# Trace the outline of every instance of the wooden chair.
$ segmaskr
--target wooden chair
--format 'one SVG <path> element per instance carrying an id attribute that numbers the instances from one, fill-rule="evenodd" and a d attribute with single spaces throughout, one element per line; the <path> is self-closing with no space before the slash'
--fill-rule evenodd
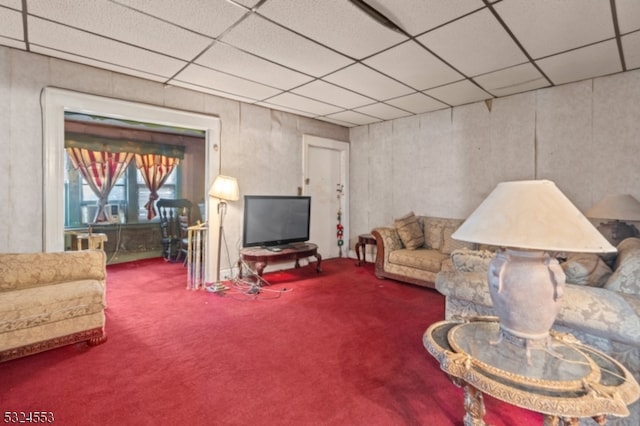
<path id="1" fill-rule="evenodd" d="M 187 228 L 189 225 L 191 215 L 192 203 L 186 199 L 159 199 L 156 204 L 159 213 L 163 251 L 163 257 L 169 261 L 178 261 L 184 253 L 186 260 L 187 234 Z"/>

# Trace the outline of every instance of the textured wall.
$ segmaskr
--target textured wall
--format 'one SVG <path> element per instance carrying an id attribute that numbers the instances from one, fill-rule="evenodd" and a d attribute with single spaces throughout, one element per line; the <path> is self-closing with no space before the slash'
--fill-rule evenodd
<path id="1" fill-rule="evenodd" d="M 42 250 L 43 179 L 42 172 L 42 116 L 40 104 L 40 93 L 44 87 L 51 86 L 92 94 L 218 116 L 221 120 L 221 173 L 237 177 L 242 194 L 252 193 L 295 194 L 302 181 L 302 135 L 309 134 L 348 142 L 348 129 L 328 123 L 175 87 L 164 87 L 163 84 L 0 46 L 0 218 L 0 252 L 29 252 Z M 225 223 L 226 238 L 229 243 L 231 262 L 235 262 L 241 233 L 241 202 L 230 203 Z M 222 255 L 223 268 L 227 265 L 226 254 Z"/>
<path id="2" fill-rule="evenodd" d="M 640 169 L 638 162 L 640 139 L 640 71 L 636 71 L 545 89 L 493 100 L 491 111 L 483 102 L 351 129 L 351 242 L 374 227 L 392 224 L 393 219 L 411 210 L 418 214 L 462 218 L 467 217 L 500 181 L 528 179 L 552 179 L 577 207 L 584 211 L 608 194 L 629 193 L 640 200 Z"/>

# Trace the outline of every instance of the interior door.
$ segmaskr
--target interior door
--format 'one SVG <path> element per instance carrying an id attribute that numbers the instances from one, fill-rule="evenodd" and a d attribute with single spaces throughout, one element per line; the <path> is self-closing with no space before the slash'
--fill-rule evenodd
<path id="1" fill-rule="evenodd" d="M 311 210 L 310 241 L 318 245 L 318 250 L 323 258 L 348 257 L 348 202 L 347 198 L 348 170 L 348 143 L 328 139 L 305 135 L 304 140 L 303 169 L 304 173 L 303 193 L 312 197 Z M 342 238 L 338 237 L 338 224 L 344 229 Z M 338 239 L 343 240 L 343 245 L 339 245 Z M 337 219 L 340 212 L 340 221 Z"/>

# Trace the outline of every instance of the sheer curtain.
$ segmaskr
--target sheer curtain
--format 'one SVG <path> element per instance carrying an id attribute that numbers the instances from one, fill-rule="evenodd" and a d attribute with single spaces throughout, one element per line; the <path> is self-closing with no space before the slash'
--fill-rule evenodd
<path id="1" fill-rule="evenodd" d="M 127 152 L 113 152 L 93 151 L 85 148 L 75 147 L 67 147 L 66 150 L 74 168 L 81 174 L 88 184 L 99 200 L 96 215 L 94 222 L 102 222 L 107 221 L 107 217 L 104 211 L 104 208 L 108 202 L 109 193 L 118 179 L 120 178 L 133 158 L 134 154 Z"/>
<path id="2" fill-rule="evenodd" d="M 146 185 L 150 192 L 149 200 L 144 206 L 147 211 L 147 219 L 151 220 L 157 215 L 155 207 L 155 201 L 159 198 L 157 192 L 166 181 L 168 177 L 174 169 L 179 163 L 180 159 L 159 154 L 135 154 L 136 167 L 140 170 Z"/>

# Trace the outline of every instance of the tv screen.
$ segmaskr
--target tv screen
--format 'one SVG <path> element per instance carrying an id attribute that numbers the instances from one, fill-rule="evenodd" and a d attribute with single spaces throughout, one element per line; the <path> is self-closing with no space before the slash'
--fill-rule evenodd
<path id="1" fill-rule="evenodd" d="M 311 196 L 282 196 L 244 195 L 243 247 L 260 246 L 281 246 L 296 242 L 304 242 L 309 240 Z"/>

